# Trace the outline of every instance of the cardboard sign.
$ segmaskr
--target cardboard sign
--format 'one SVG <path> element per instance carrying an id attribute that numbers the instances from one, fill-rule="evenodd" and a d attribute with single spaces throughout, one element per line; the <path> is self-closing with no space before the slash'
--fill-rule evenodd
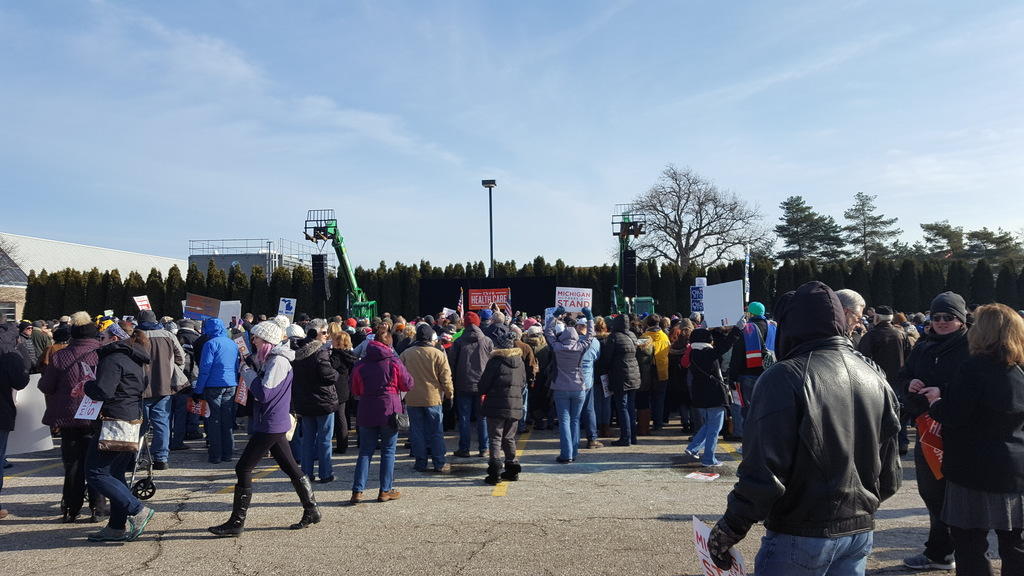
<path id="1" fill-rule="evenodd" d="M 734 561 L 730 570 L 722 570 L 717 567 L 712 559 L 708 550 L 707 543 L 711 528 L 695 516 L 692 516 L 695 545 L 699 561 L 699 566 L 705 576 L 746 576 L 745 565 L 741 554 L 734 547 L 729 551 Z"/>
<path id="2" fill-rule="evenodd" d="M 240 358 L 246 358 L 249 354 L 249 350 L 245 340 L 242 336 L 235 338 L 234 341 L 238 348 Z"/>
<path id="3" fill-rule="evenodd" d="M 496 303 L 509 305 L 511 297 L 510 292 L 510 288 L 500 288 L 496 289 L 471 289 L 468 291 L 469 295 L 469 310 L 479 310 L 489 308 L 492 303 Z"/>
<path id="4" fill-rule="evenodd" d="M 221 320 L 226 327 L 231 326 L 232 322 L 236 322 L 240 320 L 241 316 L 241 302 L 236 300 L 234 301 L 221 301 L 219 305 L 217 317 Z"/>
<path id="5" fill-rule="evenodd" d="M 184 308 L 184 314 L 185 318 L 202 321 L 218 317 L 220 306 L 220 301 L 216 299 L 195 294 L 187 293 Z"/>
<path id="6" fill-rule="evenodd" d="M 915 420 L 920 440 L 923 455 L 929 468 L 936 479 L 942 479 L 943 442 L 941 434 L 942 425 L 936 421 L 927 414 L 922 414 Z"/>
<path id="7" fill-rule="evenodd" d="M 691 311 L 702 311 L 705 323 L 709 329 L 722 326 L 733 326 L 743 315 L 744 310 L 743 297 L 743 280 L 729 282 L 701 287 L 703 295 L 702 304 L 703 311 L 694 306 L 695 302 L 691 302 Z"/>
<path id="8" fill-rule="evenodd" d="M 287 298 L 281 297 L 279 303 L 278 314 L 287 316 L 291 320 L 293 321 L 295 313 L 297 299 L 291 298 Z"/>
<path id="9" fill-rule="evenodd" d="M 103 402 L 93 400 L 84 394 L 74 417 L 77 419 L 90 420 L 94 420 L 98 418 Z M 92 367 L 85 362 L 80 362 L 80 367 L 83 373 L 84 378 L 83 382 L 87 382 L 95 380 L 95 373 Z"/>
<path id="10" fill-rule="evenodd" d="M 140 311 L 147 310 L 152 310 L 152 308 L 147 295 L 142 296 L 132 296 L 135 303 Z"/>
<path id="11" fill-rule="evenodd" d="M 593 290 L 588 288 L 556 287 L 555 298 L 555 307 L 562 306 L 569 312 L 581 312 L 582 307 L 592 308 L 593 296 Z"/>

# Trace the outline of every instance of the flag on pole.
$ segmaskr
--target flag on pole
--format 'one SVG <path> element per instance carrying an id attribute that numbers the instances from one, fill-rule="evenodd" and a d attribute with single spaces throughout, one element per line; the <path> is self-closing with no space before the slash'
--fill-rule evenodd
<path id="1" fill-rule="evenodd" d="M 460 291 L 456 310 L 460 318 L 464 316 L 463 310 L 464 312 L 464 292 L 462 287 L 460 287 Z"/>

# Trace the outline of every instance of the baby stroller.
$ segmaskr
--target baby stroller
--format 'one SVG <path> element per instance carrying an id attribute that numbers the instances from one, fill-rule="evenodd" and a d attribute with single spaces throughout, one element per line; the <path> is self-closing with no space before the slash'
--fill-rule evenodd
<path id="1" fill-rule="evenodd" d="M 133 471 L 130 479 L 128 485 L 131 489 L 134 496 L 141 500 L 147 500 L 151 498 L 155 495 L 156 489 L 153 479 L 153 460 L 150 452 L 149 443 L 149 432 L 140 435 Z M 145 478 L 135 479 L 140 475 L 145 474 Z"/>

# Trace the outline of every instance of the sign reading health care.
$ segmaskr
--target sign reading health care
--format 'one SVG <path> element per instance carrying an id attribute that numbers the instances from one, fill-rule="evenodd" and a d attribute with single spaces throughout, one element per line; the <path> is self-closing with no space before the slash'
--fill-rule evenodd
<path id="1" fill-rule="evenodd" d="M 511 297 L 511 292 L 510 288 L 499 288 L 495 289 L 472 289 L 468 290 L 469 298 L 469 303 L 468 308 L 471 310 L 487 309 L 492 303 L 503 304 L 507 307 L 509 306 Z"/>
<path id="2" fill-rule="evenodd" d="M 556 287 L 555 300 L 555 307 L 562 306 L 567 312 L 580 312 L 583 307 L 592 308 L 593 294 L 593 290 L 589 288 Z"/>

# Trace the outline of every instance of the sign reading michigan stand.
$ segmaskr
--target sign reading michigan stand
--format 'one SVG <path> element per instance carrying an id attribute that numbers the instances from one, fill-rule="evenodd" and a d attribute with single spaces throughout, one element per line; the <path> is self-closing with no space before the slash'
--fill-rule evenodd
<path id="1" fill-rule="evenodd" d="M 555 307 L 562 306 L 567 312 L 580 312 L 583 307 L 592 308 L 593 294 L 593 290 L 589 288 L 556 287 L 555 300 Z"/>

